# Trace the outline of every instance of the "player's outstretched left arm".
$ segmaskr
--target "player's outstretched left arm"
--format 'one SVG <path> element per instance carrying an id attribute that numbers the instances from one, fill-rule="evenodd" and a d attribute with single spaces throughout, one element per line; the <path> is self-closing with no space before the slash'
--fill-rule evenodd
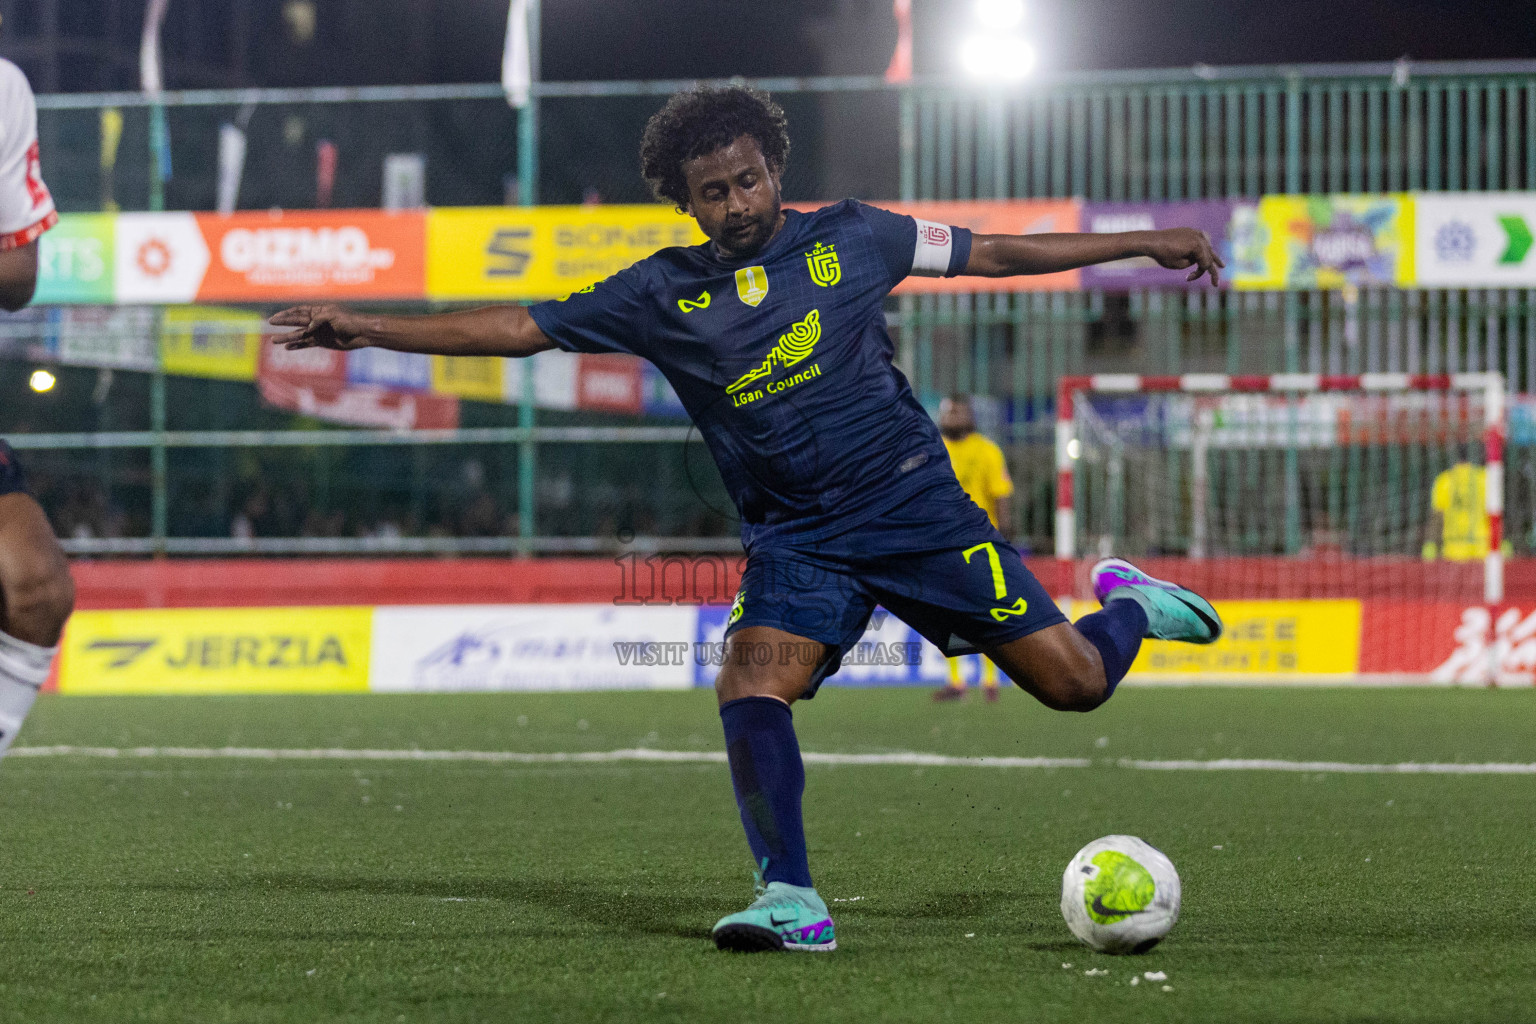
<path id="1" fill-rule="evenodd" d="M 1214 287 L 1219 284 L 1218 270 L 1225 266 L 1204 232 L 1190 227 L 1174 229 L 1112 233 L 1048 233 L 1024 235 L 973 235 L 970 255 L 963 273 L 971 276 L 1000 277 L 1058 272 L 1133 257 L 1149 257 L 1168 269 L 1194 268 L 1185 280 L 1193 281 L 1206 274 Z"/>

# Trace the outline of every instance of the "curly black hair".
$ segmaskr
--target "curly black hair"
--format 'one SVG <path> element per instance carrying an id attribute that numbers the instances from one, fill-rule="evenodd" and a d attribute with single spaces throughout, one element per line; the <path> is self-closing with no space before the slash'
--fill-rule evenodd
<path id="1" fill-rule="evenodd" d="M 790 145 L 785 112 L 763 92 L 742 85 L 723 88 L 701 87 L 673 94 L 665 106 L 647 121 L 640 147 L 641 171 L 657 198 L 674 203 L 681 210 L 686 208 L 690 197 L 682 166 L 685 162 L 726 147 L 744 134 L 756 140 L 770 169 L 781 173 L 786 166 Z"/>

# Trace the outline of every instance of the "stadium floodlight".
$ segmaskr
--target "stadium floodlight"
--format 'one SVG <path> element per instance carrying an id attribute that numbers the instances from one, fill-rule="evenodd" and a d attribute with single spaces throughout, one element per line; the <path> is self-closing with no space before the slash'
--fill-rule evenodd
<path id="1" fill-rule="evenodd" d="M 1022 0 L 978 0 L 975 9 L 976 20 L 986 29 L 997 32 L 1010 32 L 1018 28 L 1024 20 L 1025 6 Z"/>
<path id="2" fill-rule="evenodd" d="M 996 80 L 1013 81 L 1027 77 L 1034 69 L 1036 62 L 1036 50 L 1027 40 L 1015 34 L 1002 35 L 978 33 L 968 37 L 962 44 L 960 57 L 963 69 L 972 77 Z"/>
<path id="3" fill-rule="evenodd" d="M 57 382 L 56 376 L 46 369 L 39 368 L 32 373 L 29 380 L 29 385 L 34 392 L 44 393 L 53 389 Z"/>

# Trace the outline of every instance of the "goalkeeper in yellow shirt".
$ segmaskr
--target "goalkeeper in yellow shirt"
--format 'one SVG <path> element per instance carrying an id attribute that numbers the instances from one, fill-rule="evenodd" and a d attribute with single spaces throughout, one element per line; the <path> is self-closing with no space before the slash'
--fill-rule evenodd
<path id="1" fill-rule="evenodd" d="M 1440 559 L 1455 562 L 1482 561 L 1490 552 L 1491 523 L 1486 510 L 1486 468 L 1467 462 L 1460 462 L 1439 473 L 1433 483 L 1431 495 L 1432 522 L 1428 525 L 1429 537 L 1422 550 L 1425 561 Z M 1437 531 L 1441 537 L 1439 545 L 1435 544 L 1434 536 Z"/>
<path id="2" fill-rule="evenodd" d="M 977 431 L 973 406 L 968 396 L 955 394 L 941 401 L 939 425 L 956 476 L 961 486 L 978 506 L 985 511 L 994 526 L 1007 536 L 1012 534 L 1012 497 L 1014 490 L 1003 452 L 998 445 Z M 950 684 L 934 693 L 934 699 L 942 701 L 961 699 L 966 693 L 965 663 L 974 665 L 988 701 L 997 701 L 999 693 L 998 669 L 981 653 L 949 659 Z"/>

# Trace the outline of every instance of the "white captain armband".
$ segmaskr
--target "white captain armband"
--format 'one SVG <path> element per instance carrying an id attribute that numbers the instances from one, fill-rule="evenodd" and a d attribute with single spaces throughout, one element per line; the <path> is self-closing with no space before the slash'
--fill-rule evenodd
<path id="1" fill-rule="evenodd" d="M 957 229 L 947 225 L 916 218 L 916 243 L 911 272 L 912 276 L 942 277 L 953 272 L 951 265 L 956 242 Z"/>

